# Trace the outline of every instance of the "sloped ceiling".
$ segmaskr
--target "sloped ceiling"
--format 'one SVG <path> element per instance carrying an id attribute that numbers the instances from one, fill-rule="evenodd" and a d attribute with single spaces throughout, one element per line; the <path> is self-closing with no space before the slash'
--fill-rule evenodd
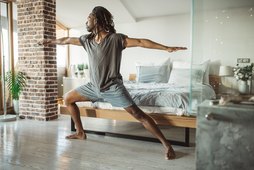
<path id="1" fill-rule="evenodd" d="M 150 17 L 156 17 L 161 16 L 174 15 L 182 13 L 190 13 L 191 9 L 191 0 L 71 0 L 73 1 L 67 0 L 56 0 L 56 12 L 57 20 L 67 27 L 70 28 L 84 27 L 87 17 L 92 10 L 96 6 L 103 6 L 109 10 L 113 14 L 115 23 L 125 23 L 136 22 L 140 19 Z"/>

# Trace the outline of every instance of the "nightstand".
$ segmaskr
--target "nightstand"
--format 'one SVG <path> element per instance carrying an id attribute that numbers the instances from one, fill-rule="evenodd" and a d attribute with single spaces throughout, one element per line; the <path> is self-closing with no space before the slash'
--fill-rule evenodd
<path id="1" fill-rule="evenodd" d="M 210 101 L 204 101 L 198 108 L 197 121 L 196 144 L 196 166 L 197 170 L 218 170 L 226 169 L 230 170 L 249 169 L 254 169 L 254 136 L 253 138 L 254 130 L 254 105 L 232 104 L 228 104 L 224 106 L 218 105 L 209 105 Z"/>

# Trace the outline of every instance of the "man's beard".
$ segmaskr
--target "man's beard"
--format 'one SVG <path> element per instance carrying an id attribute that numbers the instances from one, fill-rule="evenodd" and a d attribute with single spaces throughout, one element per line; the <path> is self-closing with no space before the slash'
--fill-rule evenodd
<path id="1" fill-rule="evenodd" d="M 86 27 L 86 28 L 88 32 L 92 32 L 93 29 L 89 28 L 91 27 Z"/>
<path id="2" fill-rule="evenodd" d="M 96 28 L 95 24 L 93 27 L 86 26 L 87 31 L 90 32 L 94 32 L 92 31 Z"/>

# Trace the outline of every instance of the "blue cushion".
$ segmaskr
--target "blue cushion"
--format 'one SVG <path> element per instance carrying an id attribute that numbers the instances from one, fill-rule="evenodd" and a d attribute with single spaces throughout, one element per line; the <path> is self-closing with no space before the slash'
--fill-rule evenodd
<path id="1" fill-rule="evenodd" d="M 170 66 L 168 65 L 162 65 L 158 66 L 136 66 L 137 72 L 137 82 L 146 83 L 154 82 L 159 83 L 167 83 L 169 78 L 170 72 Z"/>

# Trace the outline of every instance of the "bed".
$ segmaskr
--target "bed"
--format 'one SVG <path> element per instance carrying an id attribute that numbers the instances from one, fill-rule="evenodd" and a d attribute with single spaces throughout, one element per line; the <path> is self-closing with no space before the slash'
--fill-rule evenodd
<path id="1" fill-rule="evenodd" d="M 151 116 L 155 120 L 156 124 L 161 125 L 180 127 L 185 128 L 185 138 L 184 142 L 178 141 L 173 141 L 173 143 L 186 146 L 189 146 L 189 132 L 190 128 L 196 128 L 196 120 L 195 116 L 196 112 L 197 104 L 202 100 L 210 99 L 215 97 L 215 93 L 214 89 L 215 85 L 215 77 L 211 77 L 210 84 L 203 82 L 203 76 L 201 81 L 191 81 L 187 84 L 185 78 L 189 80 L 190 69 L 184 69 L 180 71 L 174 64 L 170 72 L 171 79 L 164 75 L 169 70 L 162 70 L 161 66 L 155 69 L 148 68 L 152 73 L 147 73 L 147 67 L 142 67 L 138 69 L 138 75 L 135 81 L 124 81 L 125 86 L 131 95 L 135 102 L 143 111 Z M 133 117 L 122 108 L 112 107 L 112 105 L 106 102 L 78 102 L 77 104 L 79 107 L 81 116 L 118 120 L 137 122 Z M 63 103 L 60 108 L 61 114 L 69 114 Z M 71 130 L 75 132 L 75 127 L 73 121 L 71 121 Z M 183 73 L 189 76 L 181 76 L 181 80 L 179 80 L 179 76 L 180 72 L 185 72 Z M 145 73 L 139 74 L 142 72 L 141 68 L 142 68 Z M 168 64 L 165 68 L 169 69 Z"/>

